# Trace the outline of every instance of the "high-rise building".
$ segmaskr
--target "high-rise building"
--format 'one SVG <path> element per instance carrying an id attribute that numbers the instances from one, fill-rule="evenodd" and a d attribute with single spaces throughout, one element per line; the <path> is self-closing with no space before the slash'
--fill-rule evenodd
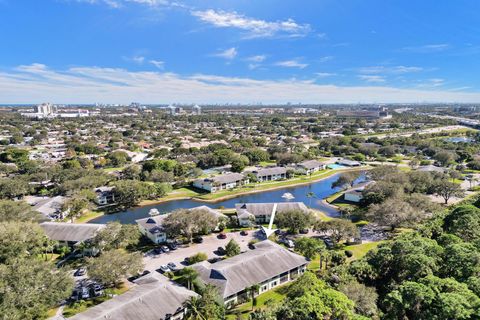
<path id="1" fill-rule="evenodd" d="M 196 105 L 195 104 L 192 108 L 192 114 L 197 115 L 201 115 L 202 109 L 200 106 Z"/>
<path id="2" fill-rule="evenodd" d="M 34 108 L 35 113 L 45 116 L 51 115 L 57 112 L 57 107 L 49 103 L 42 103 L 44 104 L 36 105 Z"/>

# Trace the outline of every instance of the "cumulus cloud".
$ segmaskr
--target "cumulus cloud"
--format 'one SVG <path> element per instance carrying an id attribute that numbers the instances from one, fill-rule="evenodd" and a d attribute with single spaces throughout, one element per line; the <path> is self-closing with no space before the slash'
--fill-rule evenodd
<path id="1" fill-rule="evenodd" d="M 164 63 L 164 61 L 156 60 L 150 60 L 149 62 L 159 69 L 163 70 L 164 68 L 165 61 Z"/>
<path id="2" fill-rule="evenodd" d="M 237 56 L 238 52 L 236 48 L 234 47 L 222 51 L 214 54 L 212 55 L 218 57 L 229 60 L 231 60 L 235 58 Z"/>
<path id="3" fill-rule="evenodd" d="M 277 66 L 293 68 L 298 68 L 303 69 L 307 67 L 308 65 L 308 64 L 300 62 L 300 61 L 293 59 L 295 60 L 290 60 L 280 61 L 274 64 Z"/>
<path id="4" fill-rule="evenodd" d="M 319 85 L 312 81 L 286 80 L 258 80 L 247 78 L 217 76 L 200 74 L 183 76 L 169 72 L 133 71 L 116 68 L 86 67 L 77 67 L 64 70 L 54 70 L 45 65 L 38 64 L 24 65 L 12 69 L 0 71 L 0 102 L 5 103 L 37 103 L 43 101 L 50 101 L 58 103 L 92 103 L 96 102 L 113 103 L 127 103 L 131 101 L 140 101 L 144 103 L 167 103 L 171 102 L 192 103 L 253 103 L 259 101 L 270 103 L 300 102 L 307 103 L 345 103 L 368 102 L 480 102 L 480 93 L 443 90 L 434 88 L 422 89 L 402 89 L 384 86 L 349 86 Z"/>
<path id="5" fill-rule="evenodd" d="M 291 19 L 280 21 L 269 21 L 247 17 L 234 11 L 230 12 L 219 10 L 208 9 L 210 10 L 198 11 L 191 11 L 191 14 L 196 17 L 201 21 L 212 25 L 219 28 L 236 28 L 248 32 L 247 37 L 255 38 L 260 37 L 270 37 L 278 35 L 289 36 L 305 36 L 311 29 L 308 24 L 300 24 Z"/>

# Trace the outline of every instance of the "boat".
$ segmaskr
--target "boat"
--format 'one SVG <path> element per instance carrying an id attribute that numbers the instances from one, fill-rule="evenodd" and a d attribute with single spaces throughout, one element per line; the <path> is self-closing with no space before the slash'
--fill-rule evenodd
<path id="1" fill-rule="evenodd" d="M 285 192 L 282 196 L 282 198 L 289 200 L 291 200 L 295 198 L 292 194 L 287 192 L 286 194 Z"/>
<path id="2" fill-rule="evenodd" d="M 159 210 L 155 208 L 153 208 L 149 211 L 149 215 L 151 216 L 155 216 L 160 214 Z"/>

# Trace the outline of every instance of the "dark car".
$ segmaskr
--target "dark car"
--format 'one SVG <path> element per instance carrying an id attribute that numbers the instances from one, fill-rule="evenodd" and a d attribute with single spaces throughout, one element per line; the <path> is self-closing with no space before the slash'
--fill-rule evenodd
<path id="1" fill-rule="evenodd" d="M 167 246 L 168 246 L 170 250 L 176 250 L 178 247 L 176 243 L 172 242 L 170 243 L 168 243 Z"/>
<path id="2" fill-rule="evenodd" d="M 150 274 L 150 271 L 148 270 L 144 270 L 143 272 L 134 276 L 129 277 L 127 280 L 130 282 L 132 282 L 138 279 L 139 278 L 144 276 Z"/>
<path id="3" fill-rule="evenodd" d="M 153 249 L 153 253 L 157 255 L 163 253 L 163 251 L 161 247 L 158 247 Z"/>
<path id="4" fill-rule="evenodd" d="M 203 242 L 203 238 L 199 236 L 198 236 L 194 238 L 193 237 L 193 242 L 196 243 L 201 243 Z"/>
<path id="5" fill-rule="evenodd" d="M 227 235 L 226 234 L 222 232 L 223 233 L 218 234 L 218 238 L 221 239 L 226 239 L 227 237 Z"/>
<path id="6" fill-rule="evenodd" d="M 298 232 L 300 232 L 300 234 L 308 234 L 309 230 L 308 228 L 304 228 L 306 229 L 302 229 Z"/>
<path id="7" fill-rule="evenodd" d="M 247 230 L 242 230 L 240 233 L 240 235 L 245 236 L 249 234 Z"/>
<path id="8" fill-rule="evenodd" d="M 86 273 L 86 269 L 84 268 L 79 268 L 79 269 L 75 271 L 74 276 L 76 277 L 80 276 L 84 276 Z"/>
<path id="9" fill-rule="evenodd" d="M 218 247 L 216 251 L 216 254 L 222 256 L 226 254 L 226 252 L 224 248 L 222 247 Z"/>
<path id="10" fill-rule="evenodd" d="M 223 260 L 222 258 L 218 257 L 213 257 L 215 258 L 211 258 L 207 260 L 209 263 L 213 263 L 212 264 L 217 262 Z"/>

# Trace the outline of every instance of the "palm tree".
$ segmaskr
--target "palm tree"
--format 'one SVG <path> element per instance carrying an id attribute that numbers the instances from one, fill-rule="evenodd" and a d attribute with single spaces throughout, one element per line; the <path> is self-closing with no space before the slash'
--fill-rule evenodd
<path id="1" fill-rule="evenodd" d="M 308 192 L 306 196 L 307 196 L 308 199 L 309 197 L 309 207 L 311 207 L 311 202 L 313 197 L 315 197 L 315 194 L 312 192 Z"/>
<path id="2" fill-rule="evenodd" d="M 252 302 L 252 306 L 251 310 L 253 311 L 255 302 L 255 294 L 258 293 L 260 286 L 257 284 L 255 284 L 246 289 L 249 291 L 249 292 L 251 296 Z"/>
<path id="3" fill-rule="evenodd" d="M 202 312 L 203 304 L 202 299 L 199 297 L 194 296 L 187 300 L 184 305 L 187 312 L 186 319 L 189 320 L 208 320 L 204 316 Z"/>
<path id="4" fill-rule="evenodd" d="M 193 288 L 193 282 L 197 279 L 199 275 L 198 275 L 197 271 L 192 268 L 188 267 L 184 268 L 181 273 L 182 277 L 187 283 L 187 288 L 190 290 L 194 289 Z"/>

